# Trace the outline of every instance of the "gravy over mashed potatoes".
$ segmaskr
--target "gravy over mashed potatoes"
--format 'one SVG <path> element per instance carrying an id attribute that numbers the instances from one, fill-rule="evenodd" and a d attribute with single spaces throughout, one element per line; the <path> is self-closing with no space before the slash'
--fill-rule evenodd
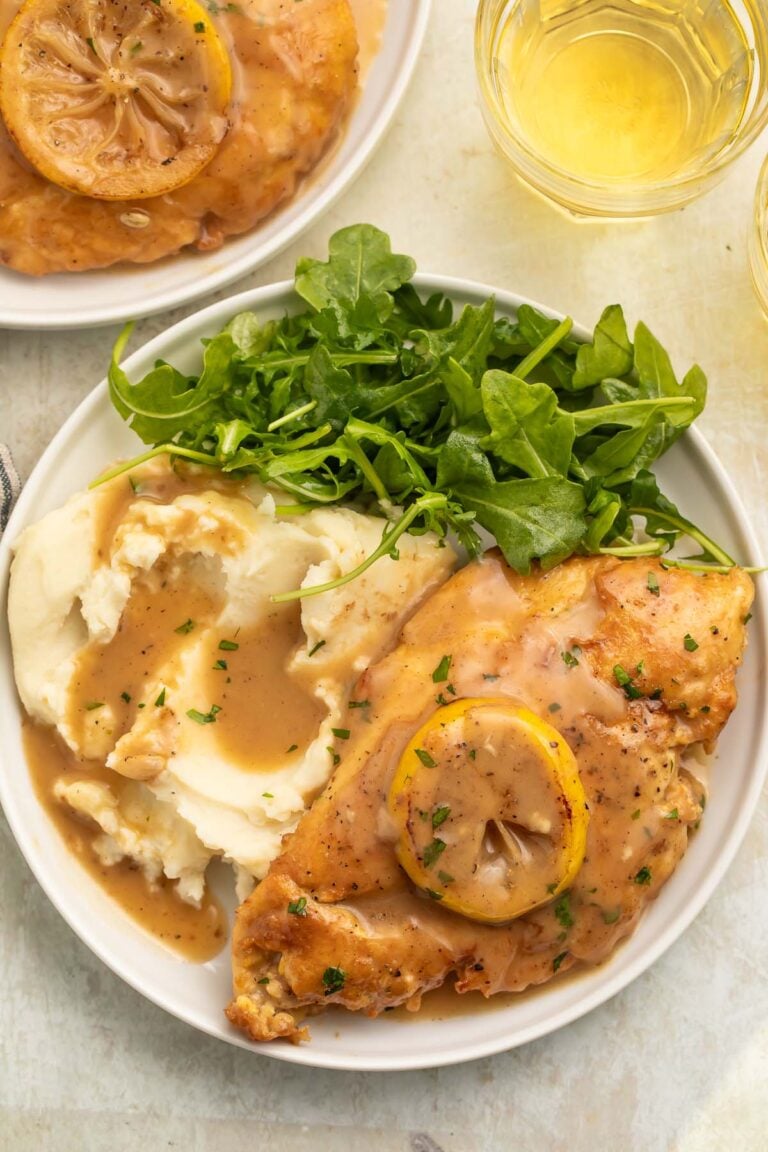
<path id="1" fill-rule="evenodd" d="M 254 482 L 237 483 L 212 473 L 174 473 L 163 460 L 70 500 L 24 532 L 17 543 L 8 600 L 16 680 L 24 707 L 37 728 L 55 729 L 69 750 L 68 766 L 52 778 L 54 800 L 73 816 L 99 829 L 91 845 L 104 866 L 127 860 L 151 882 L 172 880 L 184 902 L 199 904 L 204 895 L 206 867 L 217 856 L 234 865 L 241 900 L 278 852 L 281 842 L 328 779 L 347 734 L 339 725 L 358 675 L 394 643 L 401 623 L 451 570 L 455 556 L 430 536 L 401 538 L 398 561 L 384 558 L 352 583 L 299 602 L 275 605 L 270 595 L 329 581 L 358 565 L 379 543 L 383 521 L 348 509 L 314 510 L 297 516 L 276 508 L 273 494 Z"/>

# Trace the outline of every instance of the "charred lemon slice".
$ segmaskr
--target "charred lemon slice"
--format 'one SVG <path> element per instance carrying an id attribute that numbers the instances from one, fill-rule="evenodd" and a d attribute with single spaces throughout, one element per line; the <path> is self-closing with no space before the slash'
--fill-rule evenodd
<path id="1" fill-rule="evenodd" d="M 28 161 L 48 180 L 73 192 L 100 199 L 117 200 L 158 196 L 187 183 L 211 160 L 227 130 L 226 110 L 232 86 L 229 56 L 207 12 L 194 0 L 26 0 L 8 29 L 0 49 L 0 112 L 11 136 Z"/>
<path id="2" fill-rule="evenodd" d="M 490 923 L 506 923 L 547 902 L 572 883 L 583 861 L 589 815 L 575 759 L 563 737 L 551 726 L 526 709 L 502 698 L 464 698 L 436 711 L 409 743 L 399 763 L 388 797 L 388 807 L 400 833 L 396 849 L 399 862 L 414 884 L 449 908 L 470 919 Z"/>

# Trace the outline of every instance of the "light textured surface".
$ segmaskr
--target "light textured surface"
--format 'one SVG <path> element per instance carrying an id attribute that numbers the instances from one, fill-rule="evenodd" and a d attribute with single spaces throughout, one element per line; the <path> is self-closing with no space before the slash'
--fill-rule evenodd
<path id="1" fill-rule="evenodd" d="M 3 867 L 0 908 L 0 1147 L 26 1152 L 95 1152 L 179 1147 L 199 1152 L 263 1148 L 278 1152 L 333 1152 L 362 1147 L 374 1152 L 540 1152 L 583 1152 L 619 1148 L 626 1152 L 759 1152 L 768 1146 L 768 807 L 765 799 L 733 867 L 702 915 L 662 960 L 616 999 L 561 1032 L 506 1055 L 455 1068 L 404 1075 L 344 1074 L 292 1068 L 200 1036 L 147 1003 L 104 968 L 70 932 L 35 884 L 0 818 Z M 700 425 L 728 469 L 768 551 L 768 329 L 751 291 L 745 249 L 753 191 L 763 150 L 758 143 L 715 192 L 679 214 L 627 225 L 576 223 L 521 187 L 489 145 L 477 106 L 472 67 L 471 0 L 437 0 L 425 52 L 396 125 L 361 180 L 309 234 L 241 287 L 289 277 L 298 254 L 321 255 L 334 228 L 366 219 L 391 232 L 396 249 L 414 254 L 422 269 L 484 280 L 535 298 L 592 325 L 604 304 L 620 299 L 632 320 L 643 318 L 670 349 L 681 370 L 696 358 L 709 374 L 712 394 Z M 23 477 L 66 415 L 102 376 L 116 329 L 40 335 L 0 332 L 0 438 L 10 442 Z M 139 324 L 133 348 L 181 316 L 179 312 Z"/>

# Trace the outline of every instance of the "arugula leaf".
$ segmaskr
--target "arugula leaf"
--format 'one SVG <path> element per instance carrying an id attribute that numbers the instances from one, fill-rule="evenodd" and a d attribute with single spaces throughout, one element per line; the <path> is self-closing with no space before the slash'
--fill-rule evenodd
<path id="1" fill-rule="evenodd" d="M 572 382 L 573 388 L 578 390 L 599 384 L 607 377 L 620 377 L 630 372 L 633 366 L 633 349 L 629 338 L 622 308 L 618 305 L 610 305 L 604 311 L 595 329 L 592 344 L 581 345 L 576 354 L 576 365 Z"/>
<path id="2" fill-rule="evenodd" d="M 492 433 L 484 443 L 502 459 L 518 468 L 532 478 L 554 475 L 567 476 L 575 433 L 573 416 L 559 411 L 556 393 L 546 384 L 529 384 L 513 375 L 492 369 L 484 375 L 481 386 L 483 410 Z"/>
<path id="3" fill-rule="evenodd" d="M 394 302 L 390 294 L 411 279 L 415 271 L 415 263 L 410 257 L 392 254 L 389 236 L 371 225 L 357 225 L 343 229 L 332 236 L 329 245 L 329 260 L 325 263 L 309 258 L 301 259 L 297 265 L 295 284 L 297 293 L 318 312 L 328 306 L 337 313 L 350 305 L 355 305 L 364 296 L 371 297 L 379 318 L 391 312 Z"/>
<path id="4" fill-rule="evenodd" d="M 537 558 L 545 569 L 552 567 L 572 553 L 586 531 L 583 488 L 573 483 L 554 476 L 542 479 L 505 481 L 486 485 L 464 483 L 453 489 L 463 506 L 475 512 L 478 523 L 493 534 L 507 561 L 517 571 L 524 574 L 530 572 L 532 561 Z"/>

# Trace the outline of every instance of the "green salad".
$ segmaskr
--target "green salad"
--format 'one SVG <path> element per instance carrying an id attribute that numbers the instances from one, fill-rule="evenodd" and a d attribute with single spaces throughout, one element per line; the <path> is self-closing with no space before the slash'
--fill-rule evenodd
<path id="1" fill-rule="evenodd" d="M 353 578 L 383 555 L 397 556 L 397 541 L 403 532 L 453 534 L 471 557 L 483 548 L 479 527 L 491 533 L 512 568 L 526 574 L 535 561 L 548 569 L 573 554 L 664 555 L 682 535 L 693 539 L 701 550 L 692 563 L 731 566 L 732 558 L 679 513 L 661 491 L 650 468 L 704 409 L 707 379 L 696 365 L 678 382 L 666 351 L 641 322 L 630 339 L 621 306 L 606 307 L 588 344 L 573 339 L 569 318 L 559 322 L 524 304 L 514 320 L 497 316 L 494 297 L 459 312 L 442 293 L 423 298 L 413 286 L 414 260 L 392 252 L 388 236 L 369 224 L 347 227 L 331 237 L 328 260 L 301 259 L 296 268 L 295 291 L 306 307 L 279 320 L 262 320 L 253 312 L 240 313 L 204 345 L 202 371 L 190 377 L 161 361 L 142 380 L 131 383 L 119 363 L 131 331 L 126 327 L 115 345 L 108 377 L 113 406 L 151 450 L 105 474 L 98 483 L 163 452 L 232 474 L 252 474 L 291 497 L 280 512 L 297 515 L 308 508 L 345 503 L 382 516 L 382 543 L 361 567 L 334 582 L 287 595 L 311 595 Z M 636 522 L 644 527 L 643 540 L 636 539 Z"/>

